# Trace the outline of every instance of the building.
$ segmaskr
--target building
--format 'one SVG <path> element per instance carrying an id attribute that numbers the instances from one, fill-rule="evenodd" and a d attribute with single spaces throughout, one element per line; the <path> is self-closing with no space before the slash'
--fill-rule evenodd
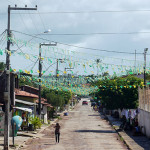
<path id="1" fill-rule="evenodd" d="M 49 120 L 48 116 L 49 117 L 48 115 L 50 110 L 49 108 L 54 108 L 50 105 L 52 104 L 48 104 L 46 99 L 42 98 L 41 99 L 41 118 L 43 122 L 44 123 L 48 123 L 48 118 Z M 24 86 L 22 86 L 21 89 L 22 91 L 30 94 L 30 96 L 35 96 L 36 98 L 34 103 L 36 103 L 36 108 L 38 108 L 39 98 L 38 100 L 39 89 L 26 85 Z M 39 109 L 36 109 L 36 114 L 34 115 L 38 115 L 38 111 L 37 110 Z"/>
<path id="2" fill-rule="evenodd" d="M 139 94 L 139 113 L 138 118 L 139 122 L 139 126 L 143 126 L 142 132 L 145 134 L 146 134 L 146 136 L 150 138 L 150 88 L 148 87 L 141 89 L 140 86 L 138 90 Z"/>

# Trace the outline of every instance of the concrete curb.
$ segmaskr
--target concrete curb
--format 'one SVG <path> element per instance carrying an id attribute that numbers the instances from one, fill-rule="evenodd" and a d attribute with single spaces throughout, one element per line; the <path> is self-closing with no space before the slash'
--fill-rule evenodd
<path id="1" fill-rule="evenodd" d="M 118 131 L 119 128 L 117 126 L 113 125 L 113 124 L 106 115 L 105 116 L 108 120 L 113 128 L 114 128 L 116 132 L 123 141 L 127 146 L 130 150 L 144 150 L 144 148 L 143 148 L 139 145 L 129 136 L 123 131 Z"/>

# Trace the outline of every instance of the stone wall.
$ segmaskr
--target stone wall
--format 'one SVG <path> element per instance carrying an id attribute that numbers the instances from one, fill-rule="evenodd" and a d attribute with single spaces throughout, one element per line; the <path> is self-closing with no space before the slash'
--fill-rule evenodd
<path id="1" fill-rule="evenodd" d="M 138 93 L 139 93 L 138 96 L 139 104 L 139 108 L 148 112 L 150 112 L 150 87 L 142 88 L 142 90 L 139 86 Z"/>

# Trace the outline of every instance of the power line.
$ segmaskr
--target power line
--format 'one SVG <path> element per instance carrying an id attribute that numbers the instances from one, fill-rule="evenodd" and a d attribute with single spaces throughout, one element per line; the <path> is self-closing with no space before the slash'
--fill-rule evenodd
<path id="1" fill-rule="evenodd" d="M 77 48 L 86 49 L 96 51 L 100 51 L 113 53 L 128 54 L 135 54 L 133 51 L 133 53 L 122 51 L 112 51 L 104 49 L 91 48 L 79 46 L 69 44 L 58 42 L 57 41 L 58 44 L 63 45 L 64 45 Z M 22 34 L 33 37 L 35 38 L 44 40 L 50 42 L 50 40 L 36 36 L 33 36 L 33 35 L 21 32 L 20 31 L 12 30 L 12 31 Z M 135 53 L 138 54 L 144 54 L 142 53 Z M 53 41 L 51 42 L 55 42 L 55 43 L 57 42 Z"/>
<path id="2" fill-rule="evenodd" d="M 0 35 L 1 36 L 8 30 L 4 30 Z"/>
<path id="3" fill-rule="evenodd" d="M 41 35 L 49 35 L 64 36 L 71 36 L 76 35 L 74 36 L 87 35 L 128 35 L 132 34 L 130 35 L 135 34 L 150 34 L 150 32 L 146 31 L 147 32 L 140 32 L 134 31 L 136 32 L 102 32 L 88 33 L 61 33 L 51 34 L 47 34 L 41 33 Z M 16 31 L 14 30 L 12 31 L 18 32 L 20 31 Z"/>
<path id="4" fill-rule="evenodd" d="M 69 36 L 76 35 L 74 36 L 87 35 L 121 35 L 136 34 L 150 34 L 150 32 L 100 32 L 98 33 L 64 33 L 60 34 L 62 33 L 54 34 L 45 34 L 48 35 L 54 35 L 58 36 L 56 35 L 61 36 L 61 35 L 64 36 Z M 43 33 L 42 35 L 44 35 Z"/>
<path id="5" fill-rule="evenodd" d="M 56 14 L 70 14 L 71 13 L 76 14 L 91 13 L 124 13 L 139 12 L 150 12 L 150 9 L 145 9 L 147 10 L 105 10 L 91 11 L 55 11 L 45 12 L 31 13 L 29 14 L 40 14 L 38 13 L 43 14 L 47 14 L 51 13 Z M 14 13 L 12 14 L 18 14 L 16 13 L 18 12 Z M 27 13 L 23 13 L 21 14 L 25 14 Z"/>

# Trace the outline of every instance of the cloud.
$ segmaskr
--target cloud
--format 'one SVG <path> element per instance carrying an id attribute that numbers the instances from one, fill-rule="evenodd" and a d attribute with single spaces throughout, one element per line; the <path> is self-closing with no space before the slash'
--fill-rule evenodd
<path id="1" fill-rule="evenodd" d="M 8 4 L 15 5 L 16 3 L 18 7 L 24 7 L 25 3 L 30 7 L 35 7 L 35 5 L 38 5 L 38 9 L 37 14 L 28 14 L 34 12 L 32 11 L 12 11 L 12 13 L 16 12 L 17 14 L 11 14 L 11 29 L 17 30 L 25 33 L 34 34 L 38 34 L 43 32 L 47 29 L 51 29 L 52 32 L 48 35 L 42 35 L 41 37 L 51 40 L 74 45 L 93 48 L 119 51 L 134 52 L 136 48 L 137 52 L 143 52 L 143 47 L 150 47 L 149 42 L 150 34 L 122 35 L 93 35 L 71 36 L 56 36 L 50 34 L 64 33 L 95 33 L 100 32 L 109 33 L 140 32 L 150 31 L 149 12 L 130 12 L 94 13 L 76 13 L 72 14 L 58 13 L 51 13 L 49 12 L 90 11 L 97 11 L 101 10 L 105 11 L 112 10 L 144 10 L 149 9 L 150 4 L 150 0 L 123 0 L 119 1 L 115 0 L 77 0 L 73 1 L 67 0 L 57 0 L 57 2 L 54 0 L 24 0 L 22 3 L 22 0 L 2 0 L 0 7 L 1 11 L 5 14 L 0 14 L 0 34 L 6 29 L 7 25 L 7 12 Z M 108 53 L 99 51 L 95 51 L 83 49 L 79 49 L 74 47 L 68 47 L 64 45 L 57 45 L 64 49 L 68 49 L 77 51 L 81 52 L 85 53 L 89 53 L 89 58 L 91 59 L 96 57 L 91 54 L 97 55 L 97 57 L 103 56 L 106 57 L 117 57 L 121 58 L 134 59 L 134 55 L 127 55 L 112 53 Z M 24 35 L 14 33 L 17 38 L 29 40 L 32 37 L 22 36 Z M 32 40 L 38 43 L 44 41 L 35 39 L 37 40 Z M 39 14 L 39 12 L 48 12 L 45 14 Z M 6 45 L 0 45 L 5 49 Z M 140 56 L 136 56 L 140 59 L 143 58 Z M 21 14 L 22 12 L 27 14 Z"/>

